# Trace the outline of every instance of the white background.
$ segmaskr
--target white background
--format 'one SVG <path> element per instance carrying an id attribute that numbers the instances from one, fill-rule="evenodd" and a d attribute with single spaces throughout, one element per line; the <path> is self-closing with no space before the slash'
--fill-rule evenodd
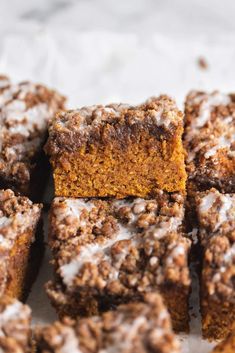
<path id="1" fill-rule="evenodd" d="M 167 93 L 175 97 L 180 107 L 188 91 L 193 88 L 210 90 L 235 91 L 235 1 L 221 0 L 96 0 L 0 0 L 0 73 L 10 75 L 14 81 L 29 79 L 42 82 L 58 89 L 68 97 L 68 107 L 75 107 L 90 104 L 117 101 L 135 103 L 140 102 L 152 95 Z M 40 276 L 29 299 L 29 303 L 33 308 L 34 322 L 52 321 L 55 315 L 48 302 L 43 290 L 43 284 L 50 275 L 48 264 L 48 256 L 46 256 Z M 184 351 L 192 353 L 208 353 L 211 347 L 200 339 L 200 328 L 197 324 L 198 317 L 192 324 L 192 333 L 189 338 L 184 339 Z M 198 65 L 198 60 L 201 56 L 208 62 L 208 69 L 204 70 Z"/>

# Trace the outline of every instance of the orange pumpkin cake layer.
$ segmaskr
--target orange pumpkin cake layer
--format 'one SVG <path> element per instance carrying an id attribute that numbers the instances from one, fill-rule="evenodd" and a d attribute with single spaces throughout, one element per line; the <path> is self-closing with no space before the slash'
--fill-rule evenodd
<path id="1" fill-rule="evenodd" d="M 143 104 L 135 107 L 123 104 L 113 104 L 105 106 L 96 106 L 86 107 L 76 110 L 58 113 L 51 123 L 49 129 L 49 137 L 46 147 L 46 151 L 50 158 L 54 173 L 55 191 L 56 196 L 75 197 L 102 197 L 113 196 L 117 198 L 122 198 L 126 196 L 138 196 L 143 197 L 153 194 L 159 188 L 171 192 L 185 190 L 186 175 L 184 161 L 184 153 L 181 138 L 183 130 L 182 114 L 177 108 L 174 101 L 166 96 L 161 96 L 157 98 L 152 98 Z"/>
<path id="2" fill-rule="evenodd" d="M 22 298 L 25 294 L 25 290 L 30 286 L 27 282 L 29 279 L 30 267 L 34 264 L 35 259 L 29 264 L 30 257 L 35 244 L 43 242 L 41 241 L 39 233 L 39 238 L 36 237 L 36 233 L 39 223 L 41 212 L 41 205 L 32 203 L 27 197 L 19 196 L 15 196 L 12 190 L 1 190 L 0 193 L 0 297 L 6 294 L 11 297 Z M 38 251 L 37 256 L 40 257 L 40 247 L 36 250 Z"/>

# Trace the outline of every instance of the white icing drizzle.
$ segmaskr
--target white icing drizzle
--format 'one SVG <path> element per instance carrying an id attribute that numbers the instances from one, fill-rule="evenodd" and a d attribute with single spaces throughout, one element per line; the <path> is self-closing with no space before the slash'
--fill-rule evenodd
<path id="1" fill-rule="evenodd" d="M 92 202 L 90 201 L 86 201 L 78 199 L 67 199 L 66 198 L 65 203 L 68 207 L 67 209 L 67 213 L 77 217 L 79 218 L 82 210 L 86 209 L 89 213 L 91 211 L 94 206 Z"/>
<path id="2" fill-rule="evenodd" d="M 218 195 L 213 192 L 211 192 L 204 196 L 200 203 L 199 208 L 200 212 L 202 213 L 206 213 L 212 207 L 218 196 Z"/>
<path id="3" fill-rule="evenodd" d="M 78 122 L 73 128 L 80 131 L 88 132 L 92 125 L 96 126 L 100 124 L 109 120 L 109 118 L 120 118 L 123 112 L 129 109 L 133 111 L 136 109 L 141 109 L 142 105 L 133 106 L 126 104 L 118 104 L 115 103 L 103 106 L 101 105 L 96 105 L 85 107 L 78 109 L 72 111 L 68 113 L 62 113 L 58 119 L 57 123 L 61 125 L 64 129 L 70 126 L 70 116 L 74 116 L 79 117 Z M 152 102 L 156 102 L 156 108 L 149 109 L 149 115 L 155 119 L 157 126 L 163 126 L 169 128 L 169 124 L 179 121 L 181 118 L 177 111 L 175 102 L 169 98 L 167 99 L 155 98 L 153 97 L 149 99 L 143 104 L 149 104 Z M 137 113 L 135 117 L 134 115 L 134 120 L 138 121 L 140 117 Z M 143 117 L 141 114 L 141 120 Z"/>
<path id="4" fill-rule="evenodd" d="M 228 248 L 228 250 L 224 255 L 224 259 L 225 263 L 228 263 L 233 261 L 235 257 L 235 242 L 229 250 Z"/>
<path id="5" fill-rule="evenodd" d="M 126 240 L 131 240 L 133 234 L 126 228 L 120 225 L 119 226 L 119 231 L 116 233 L 114 238 L 110 239 L 106 239 L 104 243 L 101 244 L 96 242 L 91 244 L 86 245 L 82 247 L 81 251 L 78 256 L 73 259 L 69 263 L 65 264 L 60 267 L 60 273 L 62 277 L 65 284 L 67 285 L 71 285 L 75 276 L 77 275 L 84 264 L 88 262 L 93 264 L 97 264 L 101 259 L 110 262 L 111 258 L 110 257 L 110 252 L 113 245 L 119 241 Z M 110 280 L 116 277 L 117 273 L 110 274 Z M 117 270 L 119 269 L 118 263 L 121 263 L 120 259 L 115 265 Z"/>
<path id="6" fill-rule="evenodd" d="M 50 113 L 47 104 L 43 103 L 38 104 L 31 108 L 27 109 L 24 101 L 19 101 L 15 100 L 8 104 L 3 107 L 1 113 L 3 118 L 5 118 L 5 123 L 10 125 L 8 132 L 14 134 L 18 133 L 27 137 L 36 129 L 41 130 L 46 128 L 47 122 L 51 114 Z"/>
<path id="7" fill-rule="evenodd" d="M 156 120 L 157 126 L 164 126 L 165 128 L 169 128 L 170 124 L 173 122 L 178 120 L 179 119 L 177 114 L 175 112 L 171 111 L 167 112 L 168 113 L 163 114 L 163 110 L 162 109 L 158 111 L 155 111 L 154 116 Z"/>
<path id="8" fill-rule="evenodd" d="M 196 119 L 194 119 L 191 126 L 192 132 L 194 135 L 195 133 L 194 129 L 196 130 L 204 126 L 209 119 L 210 119 L 211 111 L 212 111 L 214 107 L 221 105 L 228 105 L 231 101 L 231 99 L 229 95 L 218 93 L 220 92 L 215 92 L 209 95 L 204 94 L 197 96 L 193 99 L 192 100 L 192 104 L 200 104 L 200 108 L 199 113 Z"/>
<path id="9" fill-rule="evenodd" d="M 235 263 L 235 243 L 224 253 L 223 258 L 223 265 L 218 268 L 212 279 L 213 282 L 215 283 L 220 281 L 221 279 L 221 275 L 225 272 L 227 267 Z M 214 292 L 214 288 L 213 287 L 210 291 L 211 296 Z"/>
<path id="10" fill-rule="evenodd" d="M 54 199 L 54 203 L 60 205 L 60 201 L 62 202 L 64 207 L 63 208 L 59 207 L 55 207 L 53 211 L 56 217 L 58 222 L 60 222 L 68 216 L 71 216 L 79 220 L 82 210 L 86 209 L 89 213 L 90 212 L 94 206 L 92 202 L 91 201 L 87 201 L 80 199 L 66 199 L 58 197 Z"/>
<path id="11" fill-rule="evenodd" d="M 152 234 L 154 239 L 160 239 L 166 236 L 167 233 L 171 232 L 176 231 L 179 226 L 180 226 L 182 222 L 182 218 L 180 217 L 172 217 L 168 219 L 170 220 L 160 222 L 158 225 L 155 225 L 151 227 L 150 228 L 146 233 L 147 238 L 150 234 L 151 233 Z"/>
<path id="12" fill-rule="evenodd" d="M 227 195 L 221 195 L 222 207 L 220 208 L 219 215 L 220 216 L 219 225 L 227 221 L 230 217 L 230 215 L 226 214 L 229 212 L 233 205 L 233 200 L 231 196 Z"/>
<path id="13" fill-rule="evenodd" d="M 34 226 L 37 221 L 40 214 L 40 207 L 37 206 L 32 204 L 31 208 L 27 209 L 27 212 L 23 213 L 22 212 L 18 212 L 8 217 L 4 216 L 0 217 L 0 241 L 2 246 L 4 245 L 4 241 L 6 241 L 6 246 L 10 244 L 16 237 L 19 233 L 23 233 L 29 226 Z M 3 229 L 4 229 L 4 233 L 2 234 Z"/>
<path id="14" fill-rule="evenodd" d="M 147 320 L 145 316 L 140 316 L 129 322 L 122 320 L 119 316 L 118 320 L 121 321 L 118 326 L 118 330 L 112 334 L 112 343 L 108 345 L 109 346 L 105 348 L 100 350 L 100 353 L 119 353 L 129 349 L 132 346 L 133 340 L 136 336 L 141 327 L 147 324 L 148 324 Z"/>
<path id="15" fill-rule="evenodd" d="M 69 263 L 65 264 L 60 267 L 60 273 L 63 279 L 65 284 L 70 285 L 72 284 L 74 278 L 79 272 L 84 263 L 90 262 L 94 264 L 98 262 L 99 258 L 102 257 L 102 248 L 99 244 L 95 243 L 93 243 L 83 247 L 81 251 L 78 256 L 73 259 Z"/>
<path id="16" fill-rule="evenodd" d="M 9 158 L 13 159 L 14 156 L 18 159 L 23 157 L 27 151 L 31 151 L 40 147 L 41 143 L 41 139 L 39 138 L 35 138 L 29 141 L 25 141 L 25 142 L 21 144 L 17 144 L 11 147 L 6 147 L 4 152 L 6 157 Z"/>
<path id="17" fill-rule="evenodd" d="M 213 210 L 213 206 L 216 201 L 217 201 L 221 204 L 219 209 L 215 209 L 218 214 L 218 220 L 215 225 L 214 227 L 214 231 L 217 231 L 222 224 L 230 220 L 233 220 L 235 216 L 235 197 L 232 195 L 226 194 L 222 194 L 215 190 L 212 190 L 205 196 L 201 199 L 199 206 L 199 213 L 204 214 L 209 213 L 212 208 Z"/>
<path id="18" fill-rule="evenodd" d="M 79 109 L 75 110 L 68 114 L 66 113 L 62 113 L 59 122 L 60 125 L 66 128 L 68 126 L 69 122 L 70 119 L 63 119 L 63 117 L 69 117 L 67 116 L 71 114 L 71 115 L 78 114 L 79 118 L 79 124 L 74 127 L 76 129 L 81 131 L 85 131 L 90 128 L 91 124 L 95 126 L 99 125 L 102 121 L 106 121 L 109 115 L 115 118 L 119 118 L 121 115 L 122 111 L 126 109 L 131 108 L 131 106 L 126 104 L 111 104 L 106 106 L 98 105 L 94 105 L 86 107 L 83 107 Z"/>
<path id="19" fill-rule="evenodd" d="M 214 146 L 210 149 L 206 151 L 205 155 L 204 155 L 206 159 L 207 159 L 213 156 L 217 153 L 218 150 L 226 148 L 226 149 L 230 149 L 232 144 L 235 142 L 235 133 L 231 135 L 233 136 L 228 137 L 222 136 L 221 136 L 217 139 L 216 144 L 215 146 Z"/>
<path id="20" fill-rule="evenodd" d="M 2 108 L 6 103 L 11 101 L 14 96 L 19 92 L 21 93 L 18 96 L 18 100 L 20 100 L 24 101 L 25 98 L 28 93 L 35 93 L 35 85 L 32 85 L 34 84 L 26 82 L 28 83 L 26 83 L 19 85 L 14 85 L 12 84 L 7 88 L 0 94 L 0 107 Z M 19 103 L 16 103 L 18 107 L 20 106 Z"/>
<path id="21" fill-rule="evenodd" d="M 182 255 L 185 255 L 185 247 L 181 244 L 177 244 L 179 245 L 175 245 L 172 250 L 169 257 L 167 257 L 166 262 L 167 266 L 172 266 L 174 263 L 174 259 L 177 258 Z"/>

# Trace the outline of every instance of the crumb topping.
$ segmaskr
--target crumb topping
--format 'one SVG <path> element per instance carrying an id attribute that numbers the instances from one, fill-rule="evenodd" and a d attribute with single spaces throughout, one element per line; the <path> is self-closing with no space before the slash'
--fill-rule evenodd
<path id="1" fill-rule="evenodd" d="M 235 194 L 223 194 L 213 188 L 205 192 L 199 193 L 197 197 L 197 210 L 200 227 L 200 238 L 202 243 L 206 243 L 209 237 L 220 234 L 222 235 L 226 233 L 230 234 L 235 231 Z"/>
<path id="2" fill-rule="evenodd" d="M 110 104 L 105 106 L 99 105 L 84 107 L 80 109 L 61 112 L 54 117 L 51 122 L 49 128 L 49 138 L 46 149 L 50 155 L 58 153 L 64 149 L 74 148 L 74 146 L 79 146 L 87 141 L 92 140 L 106 141 L 115 135 L 122 134 L 124 130 L 128 131 L 130 128 L 144 125 L 146 129 L 150 129 L 154 134 L 154 128 L 158 127 L 163 134 L 163 130 L 171 134 L 179 125 L 182 126 L 182 114 L 177 108 L 175 102 L 170 98 L 166 96 L 154 97 L 148 100 L 143 104 L 136 106 L 132 106 L 125 104 Z"/>
<path id="3" fill-rule="evenodd" d="M 234 95 L 228 95 L 222 94 L 217 91 L 210 94 L 202 92 L 192 91 L 188 96 L 185 103 L 186 121 L 184 139 L 186 148 L 188 153 L 187 160 L 189 174 L 189 178 L 203 181 L 204 178 L 210 179 L 211 184 L 215 179 L 219 180 L 226 179 L 225 170 L 230 170 L 229 165 L 233 165 L 232 171 L 235 165 L 235 106 Z"/>
<path id="4" fill-rule="evenodd" d="M 3 347 L 5 352 L 14 353 L 29 352 L 29 344 L 31 333 L 30 325 L 31 323 L 31 312 L 30 308 L 22 303 L 15 299 L 3 297 L 0 301 L 0 351 Z"/>
<path id="5" fill-rule="evenodd" d="M 227 236 L 221 236 L 217 235 L 211 239 L 206 247 L 205 252 L 204 259 L 203 280 L 208 292 L 210 296 L 221 299 L 221 298 L 225 301 L 235 304 L 235 287 L 234 283 L 235 269 L 235 242 L 234 244 L 235 236 L 232 242 Z"/>
<path id="6" fill-rule="evenodd" d="M 172 331 L 169 315 L 163 304 L 161 297 L 156 294 L 148 294 L 145 298 L 145 303 L 132 303 L 119 306 L 117 310 L 104 313 L 102 316 L 83 319 L 77 321 L 65 320 L 62 322 L 57 322 L 52 325 L 38 329 L 36 333 L 36 339 L 39 344 L 40 352 L 44 353 L 43 346 L 50 347 L 51 352 L 60 353 L 78 353 L 82 352 L 101 353 L 124 353 L 144 352 L 175 353 L 180 351 L 180 345 Z"/>
<path id="7" fill-rule="evenodd" d="M 6 285 L 7 277 L 8 258 L 17 238 L 25 232 L 30 229 L 34 229 L 36 226 L 40 217 L 41 211 L 42 206 L 38 204 L 33 204 L 27 197 L 19 196 L 15 196 L 14 192 L 10 190 L 0 190 L 0 294 L 2 294 Z M 32 243 L 34 240 L 32 236 Z"/>
<path id="8" fill-rule="evenodd" d="M 183 236 L 184 200 L 180 194 L 167 195 L 160 191 L 155 200 L 134 199 L 110 201 L 56 198 L 53 203 L 51 211 L 51 229 L 50 244 L 53 250 L 58 274 L 69 291 L 75 288 L 88 287 L 101 291 L 118 294 L 124 291 L 149 291 L 151 287 L 161 285 L 168 281 L 188 286 L 190 282 L 188 268 L 188 254 L 190 246 L 190 240 Z"/>
<path id="9" fill-rule="evenodd" d="M 208 191 L 199 194 L 197 198 L 197 208 L 199 223 L 199 236 L 204 249 L 203 281 L 208 291 L 209 295 L 225 299 L 225 298 L 230 302 L 235 302 L 235 288 L 234 284 L 235 266 L 235 194 L 222 194 L 214 188 Z"/>
<path id="10" fill-rule="evenodd" d="M 8 78 L 0 76 L 0 138 L 1 142 L 0 147 L 0 175 L 3 179 L 16 181 L 20 184 L 29 181 L 30 175 L 30 166 L 33 162 L 45 140 L 48 120 L 60 109 L 63 108 L 64 101 L 64 97 L 60 96 L 57 92 L 50 90 L 41 85 L 28 82 L 22 82 L 18 84 L 12 84 Z"/>

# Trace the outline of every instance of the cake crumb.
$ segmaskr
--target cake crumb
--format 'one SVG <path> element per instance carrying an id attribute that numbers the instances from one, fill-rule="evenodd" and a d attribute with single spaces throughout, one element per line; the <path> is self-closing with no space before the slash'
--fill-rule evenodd
<path id="1" fill-rule="evenodd" d="M 209 67 L 207 60 L 203 57 L 199 57 L 197 60 L 197 63 L 200 69 L 205 70 L 207 70 Z"/>

